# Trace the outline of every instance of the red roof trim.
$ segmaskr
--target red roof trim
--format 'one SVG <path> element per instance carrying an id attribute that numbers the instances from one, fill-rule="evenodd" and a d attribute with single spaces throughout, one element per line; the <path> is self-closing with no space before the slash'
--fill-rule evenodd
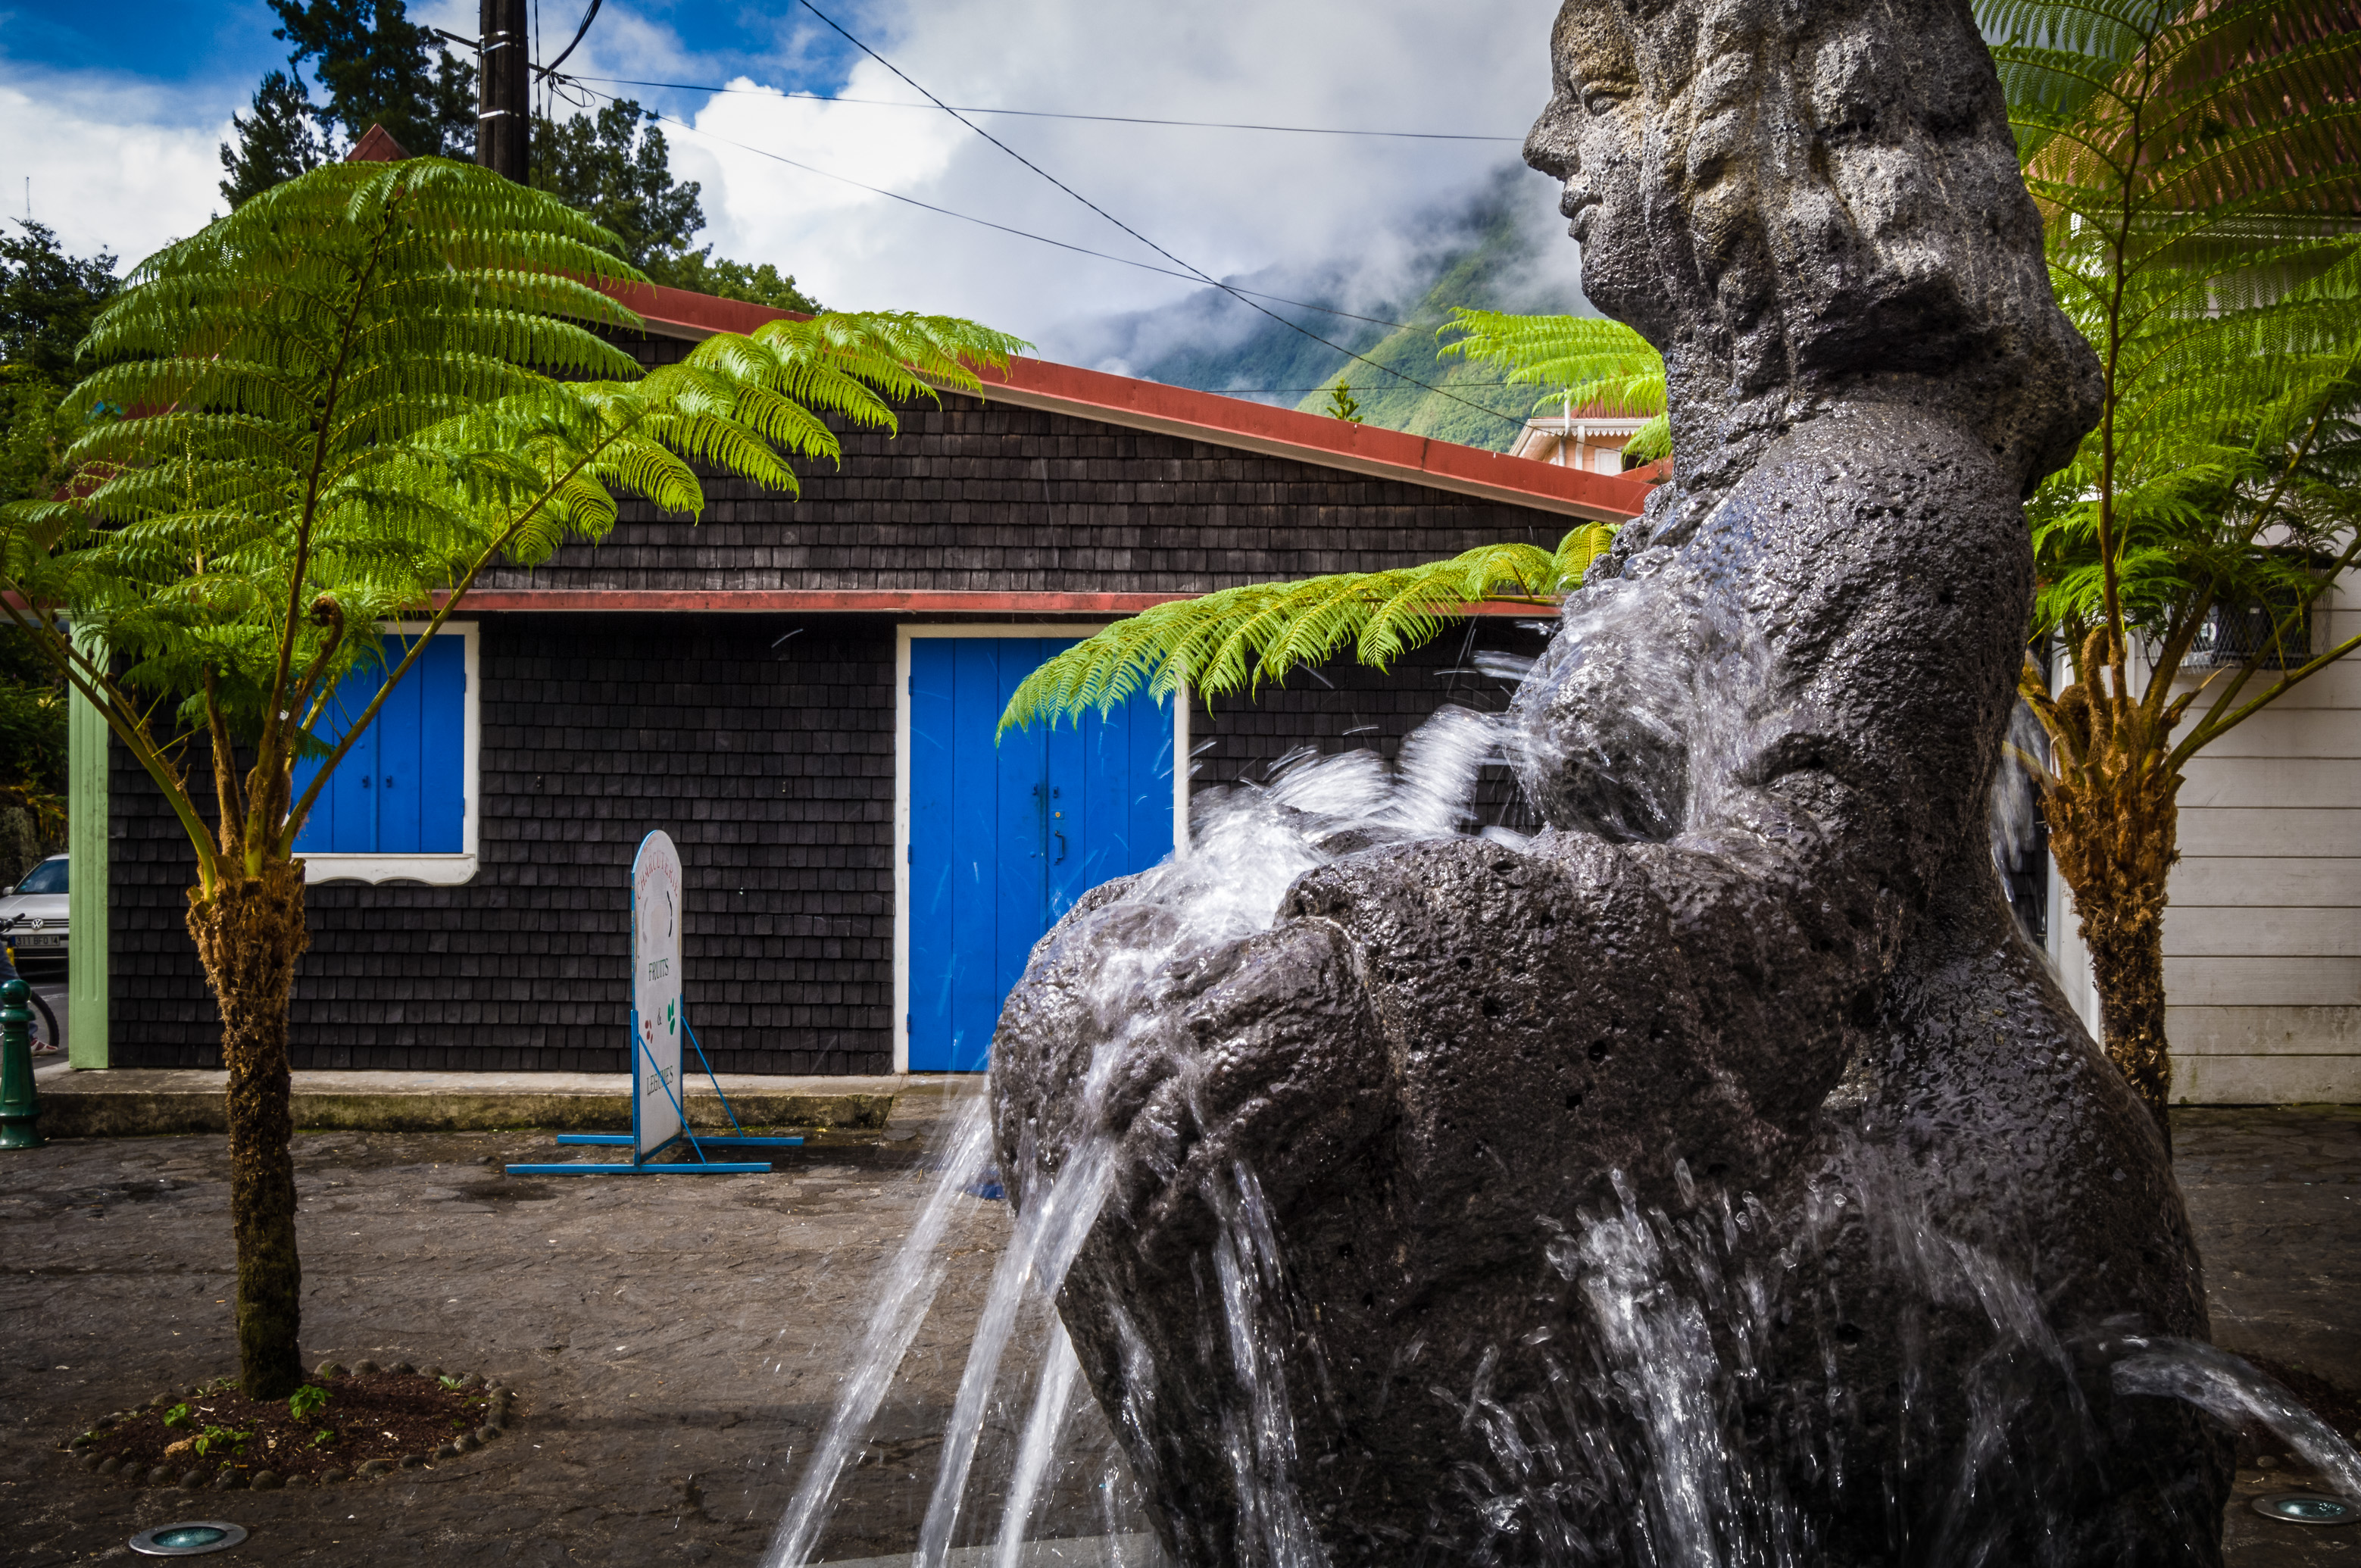
<path id="1" fill-rule="evenodd" d="M 988 398 L 1277 455 L 1598 521 L 1619 521 L 1640 514 L 1651 487 L 1644 478 L 1596 474 L 1229 397 L 1018 356 L 1005 374 L 987 373 Z M 609 291 L 661 334 L 699 337 L 719 331 L 749 333 L 768 321 L 789 318 L 790 313 L 655 285 L 613 285 Z"/>
<path id="2" fill-rule="evenodd" d="M 611 282 L 603 287 L 606 293 L 642 317 L 658 334 L 703 337 L 718 331 L 751 334 L 757 327 L 778 319 L 809 319 L 769 307 L 659 285 Z M 664 328 L 675 329 L 675 334 L 664 334 Z"/>
<path id="3" fill-rule="evenodd" d="M 886 589 L 736 590 L 487 589 L 468 593 L 460 612 L 635 612 L 983 614 L 1129 616 L 1160 604 L 1202 597 L 1187 593 L 992 592 Z M 1554 607 L 1488 602 L 1466 608 L 1482 615 L 1548 616 Z"/>

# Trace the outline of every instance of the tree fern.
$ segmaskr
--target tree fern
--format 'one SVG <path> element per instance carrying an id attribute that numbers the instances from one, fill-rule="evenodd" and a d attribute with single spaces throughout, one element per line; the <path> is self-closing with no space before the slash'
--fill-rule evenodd
<path id="1" fill-rule="evenodd" d="M 1279 682 L 1295 668 L 1322 664 L 1349 645 L 1356 661 L 1381 669 L 1485 602 L 1526 602 L 1546 608 L 1573 587 L 1613 538 L 1612 526 L 1589 522 L 1567 533 L 1554 554 L 1521 543 L 1482 546 L 1446 561 L 1398 570 L 1329 576 L 1291 583 L 1248 585 L 1166 604 L 1130 618 L 1052 657 L 1021 682 L 1002 716 L 1000 731 L 1095 709 L 1103 713 L 1137 693 L 1161 699 L 1184 689 L 1208 696 L 1256 689 L 1265 681 Z"/>
<path id="2" fill-rule="evenodd" d="M 793 495 L 796 462 L 839 455 L 829 418 L 892 430 L 895 402 L 979 385 L 978 367 L 1003 367 L 1019 341 L 954 318 L 905 314 L 829 315 L 706 339 L 681 363 L 647 373 L 607 337 L 642 325 L 609 291 L 640 276 L 620 259 L 616 238 L 560 202 L 469 164 L 424 159 L 327 166 L 276 187 L 140 264 L 80 348 L 92 371 L 66 400 L 79 427 L 62 494 L 0 510 L 0 601 L 148 773 L 182 824 L 197 860 L 188 922 L 221 1010 L 230 1099 L 241 1353 L 247 1393 L 280 1398 L 300 1375 L 291 1175 L 286 1162 L 286 986 L 304 941 L 296 838 L 327 779 L 429 642 L 380 647 L 376 626 L 398 616 L 442 625 L 489 565 L 543 561 L 565 543 L 605 536 L 625 495 L 686 517 L 702 510 L 701 465 Z M 378 696 L 335 735 L 321 722 L 340 678 L 364 661 L 391 666 Z M 306 792 L 293 795 L 292 767 L 304 755 L 324 762 Z M 192 784 L 188 762 L 202 739 L 211 777 Z"/>
<path id="3" fill-rule="evenodd" d="M 1622 448 L 1626 456 L 1637 462 L 1655 461 L 1671 454 L 1663 356 L 1631 327 L 1602 318 L 1567 315 L 1523 315 L 1455 307 L 1451 321 L 1437 331 L 1462 334 L 1439 350 L 1505 369 L 1509 382 L 1547 387 L 1532 407 L 1539 413 L 1552 407 L 1598 408 L 1647 419 Z"/>
<path id="4" fill-rule="evenodd" d="M 2055 860 L 2073 897 L 2098 983 L 2107 1049 L 2154 1111 L 2161 1131 L 2170 1083 L 2160 939 L 2183 765 L 2200 750 L 2361 644 L 2356 637 L 2312 656 L 2308 609 L 2355 562 L 2354 429 L 2361 386 L 2361 41 L 2348 1 L 1984 0 L 1979 10 L 2006 93 L 2059 302 L 2098 351 L 2103 376 L 2103 418 L 2067 469 L 2047 481 L 2029 507 L 2040 587 L 2036 628 L 2061 633 L 2075 678 L 2052 698 L 2045 671 L 2030 668 L 2025 693 L 2050 735 L 2049 756 L 2036 760 Z M 2245 648 L 2217 648 L 2183 681 L 2198 642 L 2225 607 L 2247 625 L 2267 609 L 2270 630 Z"/>

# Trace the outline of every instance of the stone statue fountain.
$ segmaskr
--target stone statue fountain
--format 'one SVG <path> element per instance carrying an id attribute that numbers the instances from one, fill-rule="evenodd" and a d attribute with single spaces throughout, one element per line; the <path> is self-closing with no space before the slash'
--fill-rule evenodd
<path id="1" fill-rule="evenodd" d="M 1663 349 L 1679 467 L 1572 600 L 1499 736 L 1547 828 L 1529 840 L 1334 825 L 1313 803 L 1265 802 L 1320 848 L 1259 925 L 1208 926 L 1154 877 L 1102 888 L 1045 940 L 1002 1021 L 992 1091 L 998 1156 L 1022 1212 L 1059 1184 L 1096 1183 L 1068 1246 L 1059 1310 L 1170 1552 L 1185 1563 L 2214 1563 L 2230 1471 L 2224 1439 L 2136 1369 L 2208 1334 L 2196 1252 L 2159 1135 L 2013 927 L 1987 848 L 1984 814 L 2022 660 L 2033 574 L 2020 501 L 2094 422 L 2095 363 L 2052 299 L 1993 66 L 1962 0 L 1568 0 L 1553 34 L 1556 89 L 1525 156 L 1563 182 L 1588 298 Z"/>

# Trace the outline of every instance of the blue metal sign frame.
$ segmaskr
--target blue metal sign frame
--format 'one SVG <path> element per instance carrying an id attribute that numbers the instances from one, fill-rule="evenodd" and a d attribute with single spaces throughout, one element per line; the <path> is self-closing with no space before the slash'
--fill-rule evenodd
<path id="1" fill-rule="evenodd" d="M 560 1134 L 555 1142 L 564 1146 L 629 1147 L 634 1151 L 629 1163 L 536 1163 L 507 1165 L 507 1174 L 522 1176 L 668 1173 L 768 1174 L 774 1168 L 769 1162 L 714 1161 L 707 1156 L 706 1149 L 797 1147 L 805 1142 L 800 1136 L 768 1137 L 746 1135 L 687 1020 L 685 994 L 680 1004 L 681 1024 L 730 1120 L 733 1135 L 698 1137 L 690 1127 L 683 1096 L 664 1078 L 642 1036 L 636 1002 L 629 1010 L 628 1029 L 632 1045 L 631 1104 L 633 1130 L 629 1134 Z M 680 1131 L 650 1150 L 640 1151 L 640 1122 L 644 1072 L 653 1075 L 678 1120 Z M 654 1157 L 685 1139 L 697 1158 L 657 1164 Z M 638 932 L 636 894 L 632 913 L 634 933 Z M 655 834 L 642 839 L 642 852 Z M 638 962 L 635 936 L 633 961 Z"/>

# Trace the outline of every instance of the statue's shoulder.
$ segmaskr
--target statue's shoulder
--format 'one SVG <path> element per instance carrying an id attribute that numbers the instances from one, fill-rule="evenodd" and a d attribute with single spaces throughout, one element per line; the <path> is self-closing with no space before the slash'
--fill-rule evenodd
<path id="1" fill-rule="evenodd" d="M 1817 553 L 1842 539 L 1872 550 L 1917 526 L 2021 529 L 2020 498 L 1999 453 L 1957 417 L 1899 401 L 1850 405 L 1800 423 L 1778 437 L 1704 514 L 1686 552 L 1694 560 L 1737 554 Z"/>

